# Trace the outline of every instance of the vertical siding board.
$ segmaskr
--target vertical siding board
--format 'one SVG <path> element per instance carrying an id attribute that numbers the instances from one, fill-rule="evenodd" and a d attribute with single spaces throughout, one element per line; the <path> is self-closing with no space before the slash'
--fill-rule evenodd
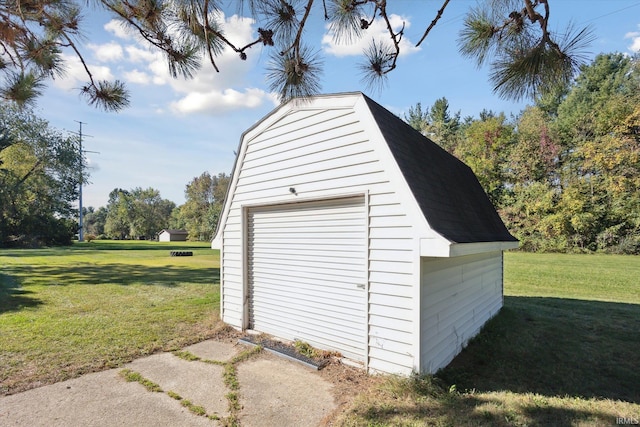
<path id="1" fill-rule="evenodd" d="M 441 259 L 423 258 L 421 277 L 422 298 L 421 338 L 422 342 L 421 359 L 423 372 L 433 372 L 449 363 L 455 356 L 480 329 L 485 322 L 497 313 L 502 305 L 502 252 L 487 253 L 454 258 Z M 443 286 L 442 279 L 448 276 L 456 278 Z"/>

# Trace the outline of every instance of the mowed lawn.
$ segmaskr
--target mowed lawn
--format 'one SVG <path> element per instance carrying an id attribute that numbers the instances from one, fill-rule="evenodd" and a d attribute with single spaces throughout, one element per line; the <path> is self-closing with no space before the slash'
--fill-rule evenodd
<path id="1" fill-rule="evenodd" d="M 133 242 L 95 241 L 62 248 L 27 250 L 0 249 L 0 394 L 13 393 L 40 385 L 75 377 L 83 373 L 115 367 L 141 356 L 162 350 L 173 349 L 211 337 L 219 321 L 219 252 L 211 250 L 208 243 L 174 242 L 168 243 L 137 241 Z M 193 252 L 193 257 L 169 257 L 170 250 L 188 250 Z"/>
<path id="2" fill-rule="evenodd" d="M 450 365 L 434 377 L 390 378 L 358 398 L 340 417 L 340 424 L 351 426 L 605 426 L 640 421 L 640 256 L 537 254 L 513 252 L 505 254 L 505 300 L 503 309 Z"/>
<path id="3" fill-rule="evenodd" d="M 640 256 L 505 253 L 505 307 L 449 366 L 434 376 L 404 378 L 384 377 L 362 392 L 333 420 L 340 426 L 598 426 L 640 420 Z M 219 253 L 203 245 L 144 242 L 91 242 L 66 248 L 34 250 L 0 250 L 0 394 L 14 393 L 35 386 L 77 376 L 83 373 L 118 366 L 136 357 L 162 350 L 170 350 L 210 337 L 221 324 L 218 319 L 219 299 Z M 194 250 L 194 257 L 169 257 L 169 250 Z"/>

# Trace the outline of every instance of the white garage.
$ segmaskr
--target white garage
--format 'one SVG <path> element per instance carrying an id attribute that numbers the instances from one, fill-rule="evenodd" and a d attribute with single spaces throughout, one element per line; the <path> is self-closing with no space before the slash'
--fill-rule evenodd
<path id="1" fill-rule="evenodd" d="M 517 246 L 469 168 L 360 92 L 315 97 L 309 100 L 285 103 L 243 134 L 227 197 L 212 246 L 221 250 L 221 316 L 224 321 L 242 330 L 251 329 L 288 340 L 301 339 L 319 348 L 335 350 L 373 371 L 394 373 L 433 372 L 446 365 L 502 306 L 502 251 Z"/>

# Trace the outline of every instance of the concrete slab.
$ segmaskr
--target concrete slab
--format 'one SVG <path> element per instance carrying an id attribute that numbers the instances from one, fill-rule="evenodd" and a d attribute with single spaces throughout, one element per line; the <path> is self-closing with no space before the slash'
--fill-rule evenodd
<path id="1" fill-rule="evenodd" d="M 189 352 L 203 359 L 226 362 L 230 360 L 238 353 L 246 348 L 235 344 L 225 342 L 221 342 L 210 339 L 184 348 L 184 350 Z"/>
<path id="2" fill-rule="evenodd" d="M 179 358 L 170 353 L 163 353 L 139 359 L 124 367 L 139 373 L 145 378 L 158 384 L 165 392 L 172 391 L 189 400 L 194 404 L 204 407 L 208 414 L 223 417 L 228 416 L 228 402 L 224 395 L 228 392 L 223 382 L 223 367 L 194 361 L 187 361 Z"/>
<path id="3" fill-rule="evenodd" d="M 190 362 L 179 358 L 170 353 L 163 353 L 136 360 L 120 368 L 86 375 L 79 378 L 0 398 L 0 426 L 51 427 L 170 426 L 217 426 L 221 423 L 194 414 L 166 394 L 172 391 L 195 404 L 203 406 L 209 415 L 228 416 L 228 402 L 225 396 L 229 391 L 223 384 L 223 367 L 201 362 Z M 238 413 L 242 427 L 294 426 L 309 427 L 319 425 L 337 407 L 332 394 L 332 384 L 310 368 L 265 352 L 237 364 L 242 409 Z M 217 360 L 228 360 L 246 347 L 226 343 L 205 342 L 185 349 L 203 358 Z M 160 385 L 164 392 L 151 392 L 136 382 L 126 382 L 118 373 L 124 367 L 137 372 L 144 377 Z"/>
<path id="4" fill-rule="evenodd" d="M 249 360 L 238 365 L 238 379 L 241 386 L 241 402 L 243 409 L 240 414 L 240 422 L 243 427 L 270 427 L 295 426 L 305 427 L 319 425 L 321 421 L 337 407 L 331 391 L 332 385 L 321 377 L 315 370 L 287 360 L 268 354 L 264 354 L 255 359 Z"/>
<path id="5" fill-rule="evenodd" d="M 79 378 L 34 389 L 18 394 L 0 398 L 0 426 L 60 427 L 164 426 L 169 427 L 189 425 L 195 427 L 216 425 L 212 421 L 191 413 L 178 402 L 163 393 L 150 393 L 141 385 L 134 382 L 128 383 L 118 375 L 119 368 L 86 375 Z"/>

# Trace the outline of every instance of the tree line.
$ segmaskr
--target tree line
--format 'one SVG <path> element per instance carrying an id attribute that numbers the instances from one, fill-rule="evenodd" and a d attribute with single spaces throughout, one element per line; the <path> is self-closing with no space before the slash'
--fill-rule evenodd
<path id="1" fill-rule="evenodd" d="M 432 106 L 424 109 L 417 103 L 404 118 L 407 122 L 471 167 L 512 233 L 521 240 L 521 249 L 532 251 L 599 251 L 640 254 L 640 58 L 617 54 L 601 54 L 590 64 L 581 68 L 581 72 L 572 84 L 555 88 L 554 92 L 538 98 L 515 118 L 484 110 L 478 119 L 460 117 L 460 113 L 451 113 L 446 98 L 437 99 Z"/>
<path id="2" fill-rule="evenodd" d="M 128 190 L 117 188 L 111 191 L 107 205 L 96 209 L 89 207 L 84 210 L 84 230 L 88 239 L 155 239 L 162 229 L 183 229 L 188 231 L 190 240 L 203 241 L 210 240 L 213 236 L 226 194 L 229 178 L 224 172 L 214 176 L 205 172 L 189 181 L 185 189 L 185 204 L 178 206 L 168 199 L 163 199 L 157 189 L 149 188 L 145 189 L 138 187 Z"/>
<path id="3" fill-rule="evenodd" d="M 78 197 L 78 183 L 81 178 L 82 159 L 79 153 L 77 138 L 64 135 L 49 127 L 48 123 L 27 110 L 21 110 L 12 105 L 2 104 L 0 108 L 0 246 L 20 246 L 61 245 L 70 244 L 78 224 L 73 219 L 74 212 L 73 203 Z"/>

